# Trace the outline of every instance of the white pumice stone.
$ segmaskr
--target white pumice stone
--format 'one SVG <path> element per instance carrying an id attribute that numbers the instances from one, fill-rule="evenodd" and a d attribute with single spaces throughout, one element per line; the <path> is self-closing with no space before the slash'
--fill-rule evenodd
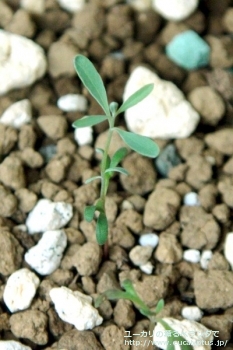
<path id="1" fill-rule="evenodd" d="M 55 231 L 46 231 L 43 235 L 37 244 L 28 250 L 24 257 L 26 262 L 36 271 L 41 275 L 48 275 L 55 271 L 59 266 L 65 249 L 67 244 L 67 238 L 65 232 L 62 230 L 57 230 Z"/>
<path id="2" fill-rule="evenodd" d="M 94 308 L 91 304 L 92 302 L 92 298 L 78 291 L 73 291 L 65 287 L 61 287 L 59 288 L 52 288 L 50 292 L 50 296 L 55 306 L 55 309 L 59 316 L 62 320 L 69 323 L 73 325 L 80 331 L 91 329 L 102 324 L 103 318 L 99 315 L 98 310 Z"/>
<path id="3" fill-rule="evenodd" d="M 62 202 L 53 202 L 48 199 L 40 199 L 36 205 L 29 214 L 26 221 L 26 224 L 29 234 L 33 234 L 43 232 L 50 230 L 57 230 L 64 227 L 70 220 L 73 216 L 73 212 L 72 205 L 68 203 Z"/>
<path id="4" fill-rule="evenodd" d="M 0 95 L 5 95 L 8 91 L 29 86 L 44 75 L 46 71 L 47 65 L 46 57 L 42 48 L 31 40 L 19 35 L 10 33 L 0 29 L 0 48 L 1 46 L 0 55 Z"/>
<path id="5" fill-rule="evenodd" d="M 183 200 L 184 205 L 189 206 L 200 206 L 200 203 L 198 194 L 194 192 L 189 192 L 184 195 Z"/>
<path id="6" fill-rule="evenodd" d="M 149 275 L 151 275 L 154 267 L 150 261 L 149 260 L 146 264 L 139 266 L 140 270 L 145 273 Z"/>
<path id="7" fill-rule="evenodd" d="M 143 246 L 137 245 L 139 246 L 136 246 L 130 251 L 129 256 L 134 265 L 138 266 L 145 265 L 151 257 L 153 251 L 153 247 L 149 246 Z"/>
<path id="8" fill-rule="evenodd" d="M 14 103 L 6 109 L 0 118 L 0 123 L 6 125 L 11 126 L 14 128 L 18 129 L 23 125 L 24 125 L 31 122 L 32 116 L 32 111 L 31 102 L 27 99 L 25 99 Z"/>
<path id="9" fill-rule="evenodd" d="M 189 136 L 196 128 L 200 119 L 200 115 L 196 112 L 192 106 L 185 98 L 184 94 L 178 89 L 176 85 L 171 82 L 160 79 L 158 75 L 146 68 L 139 65 L 131 74 L 126 84 L 124 92 L 124 101 L 137 90 L 148 84 L 153 83 L 154 85 L 153 91 L 143 100 L 125 112 L 125 118 L 128 129 L 140 135 L 147 136 L 152 138 L 171 139 L 184 138 Z"/>
<path id="10" fill-rule="evenodd" d="M 203 325 L 194 321 L 186 320 L 179 321 L 179 320 L 172 318 L 166 318 L 166 317 L 162 319 L 174 330 L 183 336 L 186 341 L 193 345 L 193 350 L 211 350 L 211 345 L 209 345 L 213 340 L 213 333 L 207 328 Z M 159 323 L 157 323 L 154 329 L 153 334 L 153 340 L 155 345 L 162 349 L 166 349 L 167 345 L 166 342 L 169 342 L 169 338 L 166 335 L 164 327 Z M 182 344 L 176 344 L 175 347 L 176 350 L 182 350 Z"/>
<path id="11" fill-rule="evenodd" d="M 159 241 L 159 238 L 157 234 L 153 233 L 147 233 L 140 236 L 139 240 L 139 244 L 142 246 L 152 246 L 150 247 L 154 248 L 158 245 Z"/>
<path id="12" fill-rule="evenodd" d="M 207 269 L 208 268 L 208 264 L 211 259 L 213 255 L 212 251 L 210 250 L 204 250 L 201 255 L 200 264 L 203 269 Z"/>
<path id="13" fill-rule="evenodd" d="M 87 110 L 87 99 L 83 96 L 79 94 L 69 94 L 61 96 L 58 100 L 57 103 L 58 108 L 65 112 L 73 112 L 78 111 L 83 112 Z"/>
<path id="14" fill-rule="evenodd" d="M 79 128 L 75 129 L 74 134 L 74 138 L 78 145 L 81 146 L 88 145 L 92 144 L 93 140 L 93 131 L 92 127 L 86 127 L 82 128 Z"/>
<path id="15" fill-rule="evenodd" d="M 3 297 L 5 303 L 8 308 L 12 313 L 21 310 L 27 309 L 30 305 L 36 293 L 36 291 L 39 285 L 40 281 L 36 274 L 27 269 L 28 268 L 23 268 L 14 272 L 8 279 L 4 290 Z"/>
<path id="16" fill-rule="evenodd" d="M 20 342 L 15 341 L 11 340 L 0 340 L 0 350 L 31 350 L 31 347 L 25 345 L 20 343 Z"/>
<path id="17" fill-rule="evenodd" d="M 224 255 L 226 259 L 229 263 L 231 267 L 232 271 L 233 269 L 233 232 L 231 232 L 227 234 L 224 246 Z"/>
<path id="18" fill-rule="evenodd" d="M 196 321 L 196 322 L 200 321 L 203 315 L 203 313 L 199 307 L 195 306 L 187 306 L 182 308 L 181 313 L 182 317 L 188 320 L 192 321 Z"/>
<path id="19" fill-rule="evenodd" d="M 84 0 L 57 0 L 60 6 L 61 7 L 67 11 L 72 13 L 82 10 L 85 5 L 86 1 Z"/>
<path id="20" fill-rule="evenodd" d="M 36 0 L 38 1 L 30 0 L 21 0 L 20 2 L 20 6 L 30 13 L 32 14 L 39 15 L 43 13 L 44 13 L 45 9 L 45 1 L 47 0 Z"/>
<path id="21" fill-rule="evenodd" d="M 189 262 L 194 263 L 199 263 L 200 261 L 201 254 L 199 250 L 193 249 L 188 249 L 184 251 L 183 255 L 183 259 Z"/>
<path id="22" fill-rule="evenodd" d="M 188 17 L 195 11 L 198 6 L 198 4 L 199 0 L 153 0 L 152 2 L 152 6 L 155 10 L 157 12 L 164 18 L 168 20 L 175 21 L 180 21 Z"/>

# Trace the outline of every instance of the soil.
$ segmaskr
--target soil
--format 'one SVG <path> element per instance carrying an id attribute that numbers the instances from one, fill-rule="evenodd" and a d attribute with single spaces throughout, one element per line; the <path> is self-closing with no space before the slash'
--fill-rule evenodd
<path id="1" fill-rule="evenodd" d="M 17 129 L 0 125 L 0 150 L 1 154 L 0 177 L 0 253 L 0 330 L 1 340 L 17 340 L 33 349 L 100 350 L 145 349 L 142 345 L 128 345 L 124 343 L 126 331 L 137 334 L 148 329 L 148 322 L 128 301 L 104 302 L 99 311 L 105 322 L 90 331 L 79 331 L 59 318 L 49 296 L 49 290 L 56 286 L 65 286 L 92 296 L 111 288 L 120 288 L 120 282 L 127 278 L 132 280 L 136 289 L 148 306 L 153 307 L 161 297 L 166 301 L 163 315 L 181 319 L 181 309 L 185 306 L 198 305 L 204 313 L 200 322 L 210 329 L 219 331 L 219 340 L 229 341 L 225 349 L 233 349 L 233 273 L 224 256 L 223 248 L 226 234 L 233 231 L 233 81 L 229 61 L 232 55 L 233 0 L 202 0 L 196 12 L 187 19 L 178 23 L 172 23 L 163 19 L 152 10 L 136 10 L 122 0 L 90 0 L 82 11 L 72 14 L 62 9 L 55 0 L 46 1 L 44 14 L 32 15 L 21 13 L 19 0 L 5 0 L 10 12 L 0 15 L 0 24 L 9 31 L 24 35 L 43 47 L 49 60 L 48 72 L 42 79 L 29 87 L 12 91 L 0 97 L 0 113 L 17 100 L 29 99 L 33 107 L 32 122 Z M 169 144 L 173 144 L 182 163 L 172 168 L 166 179 L 157 173 L 154 162 L 131 152 L 122 164 L 132 173 L 129 177 L 117 176 L 111 181 L 107 202 L 107 214 L 110 223 L 109 242 L 109 258 L 104 260 L 100 249 L 95 242 L 95 224 L 84 222 L 83 211 L 86 204 L 92 204 L 98 196 L 99 183 L 84 185 L 85 179 L 98 173 L 100 164 L 94 153 L 94 147 L 101 147 L 106 136 L 104 123 L 94 128 L 94 142 L 90 145 L 78 146 L 74 139 L 74 134 L 71 123 L 84 115 L 80 112 L 62 112 L 57 106 L 58 97 L 71 93 L 81 93 L 87 97 L 89 102 L 87 114 L 101 114 L 100 109 L 81 84 L 73 69 L 72 60 L 77 53 L 89 56 L 103 78 L 111 101 L 120 102 L 126 81 L 132 69 L 139 65 L 143 65 L 157 72 L 161 78 L 174 82 L 187 96 L 191 96 L 200 110 L 203 102 L 203 94 L 194 94 L 194 89 L 210 86 L 215 89 L 224 101 L 225 111 L 221 117 L 214 115 L 211 119 L 211 110 L 205 110 L 196 131 L 189 138 L 176 140 L 156 140 L 162 149 Z M 39 276 L 40 284 L 31 306 L 26 310 L 12 315 L 3 302 L 3 291 L 8 278 L 15 271 L 23 267 L 29 267 L 24 259 L 25 252 L 37 243 L 42 234 L 28 235 L 23 228 L 27 215 L 41 198 L 71 203 L 75 214 L 65 228 L 68 244 L 59 268 L 49 276 Z M 164 55 L 164 46 L 174 35 L 188 29 L 193 29 L 208 40 L 213 52 L 210 67 L 188 72 L 175 65 Z M 192 263 L 182 259 L 185 249 L 212 250 L 213 256 L 206 270 L 198 263 Z M 141 234 L 153 232 L 160 236 L 159 246 L 152 251 L 135 249 Z M 200 207 L 183 206 L 183 196 L 189 192 L 195 192 L 199 194 Z M 144 260 L 146 254 L 153 267 L 153 273 L 147 275 L 133 261 Z M 42 153 L 42 148 L 49 145 L 55 148 L 55 155 L 46 160 Z M 123 51 L 126 60 L 118 60 L 110 53 Z M 116 137 L 111 152 L 121 144 Z M 218 102 L 212 95 L 214 112 Z M 126 127 L 123 116 L 119 121 L 119 125 Z M 134 256 L 137 250 L 142 256 Z M 136 334 L 134 340 L 142 340 Z M 6 14 L 12 18 L 8 23 Z M 212 349 L 223 348 L 216 345 Z"/>

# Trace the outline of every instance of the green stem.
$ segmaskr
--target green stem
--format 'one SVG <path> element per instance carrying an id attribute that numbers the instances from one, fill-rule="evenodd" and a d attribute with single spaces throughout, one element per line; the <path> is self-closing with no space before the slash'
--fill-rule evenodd
<path id="1" fill-rule="evenodd" d="M 114 124 L 114 116 L 108 118 L 110 129 L 109 127 L 108 135 L 104 150 L 103 158 L 101 164 L 101 179 L 102 177 L 101 186 L 100 197 L 103 203 L 103 208 L 105 205 L 105 197 L 107 192 L 108 186 L 108 179 L 105 173 L 107 160 L 108 153 L 112 137 Z"/>

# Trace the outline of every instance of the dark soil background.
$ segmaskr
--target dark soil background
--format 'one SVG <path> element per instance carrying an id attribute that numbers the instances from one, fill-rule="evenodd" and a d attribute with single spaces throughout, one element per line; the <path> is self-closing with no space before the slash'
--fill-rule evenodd
<path id="1" fill-rule="evenodd" d="M 125 329 L 137 334 L 148 329 L 148 323 L 131 304 L 125 301 L 103 303 L 99 311 L 104 320 L 103 324 L 90 331 L 78 331 L 71 325 L 62 321 L 56 313 L 48 291 L 55 286 L 64 286 L 94 296 L 110 288 L 120 288 L 120 282 L 126 278 L 131 278 L 138 292 L 149 306 L 153 306 L 163 297 L 166 305 L 162 315 L 180 319 L 183 306 L 199 306 L 204 313 L 200 322 L 209 329 L 219 331 L 219 340 L 229 341 L 226 350 L 233 349 L 232 321 L 233 317 L 233 272 L 224 255 L 224 244 L 227 233 L 233 232 L 232 218 L 233 208 L 233 30 L 233 0 L 201 0 L 197 10 L 188 18 L 180 22 L 168 22 L 151 9 L 138 10 L 121 0 L 89 0 L 81 10 L 72 14 L 61 8 L 56 0 L 46 0 L 43 14 L 32 14 L 22 9 L 18 0 L 0 1 L 0 6 L 5 5 L 5 10 L 0 11 L 0 28 L 27 37 L 44 48 L 48 64 L 47 72 L 42 78 L 28 87 L 14 90 L 0 97 L 0 116 L 12 103 L 28 98 L 32 104 L 33 114 L 32 121 L 18 129 L 0 124 L 0 258 L 0 330 L 1 340 L 17 340 L 33 349 L 88 350 L 92 349 L 121 350 L 125 349 L 142 350 L 145 346 L 125 345 L 124 341 Z M 105 141 L 107 125 L 103 123 L 94 128 L 94 141 L 91 145 L 78 146 L 74 139 L 72 122 L 83 116 L 82 112 L 63 112 L 57 106 L 58 97 L 72 93 L 81 93 L 89 99 L 86 114 L 102 114 L 100 109 L 81 84 L 73 68 L 73 57 L 79 53 L 85 55 L 93 62 L 103 78 L 110 100 L 121 103 L 124 88 L 130 74 L 135 67 L 142 65 L 157 73 L 161 78 L 175 83 L 187 96 L 197 87 L 210 86 L 218 92 L 225 105 L 224 115 L 215 120 L 200 109 L 201 120 L 195 132 L 189 138 L 176 140 L 156 140 L 162 150 L 168 145 L 173 145 L 180 160 L 164 177 L 158 172 L 153 161 L 130 152 L 123 164 L 131 174 L 128 178 L 116 176 L 111 182 L 108 196 L 107 211 L 110 223 L 109 260 L 103 261 L 99 247 L 95 243 L 95 226 L 82 220 L 85 205 L 93 203 L 98 196 L 98 183 L 84 185 L 85 179 L 98 173 L 99 163 L 94 152 L 94 147 L 101 147 Z M 39 276 L 40 284 L 31 305 L 27 310 L 12 314 L 7 308 L 3 299 L 4 288 L 9 277 L 13 272 L 23 267 L 31 269 L 24 259 L 25 252 L 37 243 L 42 234 L 30 235 L 25 231 L 26 218 L 38 200 L 46 198 L 56 202 L 62 201 L 72 204 L 74 216 L 64 229 L 67 236 L 68 244 L 59 268 L 49 276 Z M 169 60 L 165 53 L 165 46 L 174 36 L 187 29 L 193 29 L 211 45 L 211 58 L 209 66 L 193 71 L 186 71 Z M 152 251 L 149 260 L 154 267 L 152 274 L 146 274 L 133 262 L 129 255 L 141 235 L 152 231 L 160 236 L 159 246 Z M 199 264 L 183 260 L 183 253 L 186 249 L 211 250 L 213 255 L 206 270 Z M 197 192 L 201 206 L 191 207 L 183 205 L 183 196 L 190 192 Z M 48 146 L 51 154 L 45 157 L 43 149 Z M 123 116 L 117 123 L 126 128 Z M 117 138 L 113 144 L 113 149 L 117 148 L 120 142 Z M 121 52 L 123 59 L 119 59 L 115 52 Z"/>

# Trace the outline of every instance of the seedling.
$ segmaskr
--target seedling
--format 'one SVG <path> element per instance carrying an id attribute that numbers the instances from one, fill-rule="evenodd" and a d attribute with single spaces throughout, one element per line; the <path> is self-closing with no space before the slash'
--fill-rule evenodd
<path id="1" fill-rule="evenodd" d="M 131 281 L 130 280 L 126 280 L 121 284 L 125 291 L 120 290 L 116 289 L 106 291 L 98 297 L 95 301 L 95 307 L 98 308 L 105 299 L 111 300 L 115 300 L 124 299 L 131 301 L 134 305 L 140 312 L 144 316 L 148 318 L 150 322 L 150 334 L 152 334 L 156 323 L 160 323 L 166 331 L 169 331 L 169 335 L 166 350 L 176 350 L 175 344 L 181 344 L 180 347 L 183 350 L 193 350 L 193 347 L 190 345 L 184 345 L 188 342 L 173 329 L 163 319 L 158 316 L 164 307 L 164 300 L 160 299 L 155 308 L 150 309 L 141 299 L 138 295 Z"/>
<path id="2" fill-rule="evenodd" d="M 96 151 L 102 155 L 100 170 L 100 175 L 87 179 L 86 183 L 99 179 L 101 180 L 100 196 L 96 203 L 85 208 L 84 213 L 84 217 L 86 221 L 91 222 L 95 217 L 96 212 L 99 214 L 96 222 L 96 238 L 99 245 L 103 245 L 107 242 L 108 236 L 108 223 L 105 210 L 105 201 L 110 179 L 115 172 L 128 175 L 127 170 L 118 165 L 127 154 L 127 148 L 124 147 L 117 150 L 111 159 L 108 153 L 112 138 L 113 132 L 117 132 L 121 138 L 131 149 L 144 156 L 155 158 L 159 153 L 159 148 L 155 142 L 147 137 L 123 130 L 115 126 L 116 117 L 121 113 L 140 102 L 152 92 L 153 88 L 153 84 L 147 84 L 132 95 L 119 107 L 117 102 L 112 102 L 109 104 L 106 91 L 102 79 L 89 59 L 81 55 L 77 55 L 74 60 L 74 65 L 77 73 L 81 81 L 103 110 L 104 115 L 87 115 L 78 120 L 73 123 L 73 127 L 78 128 L 83 128 L 89 126 L 93 126 L 107 120 L 109 125 L 107 140 L 104 149 L 96 149 Z"/>

